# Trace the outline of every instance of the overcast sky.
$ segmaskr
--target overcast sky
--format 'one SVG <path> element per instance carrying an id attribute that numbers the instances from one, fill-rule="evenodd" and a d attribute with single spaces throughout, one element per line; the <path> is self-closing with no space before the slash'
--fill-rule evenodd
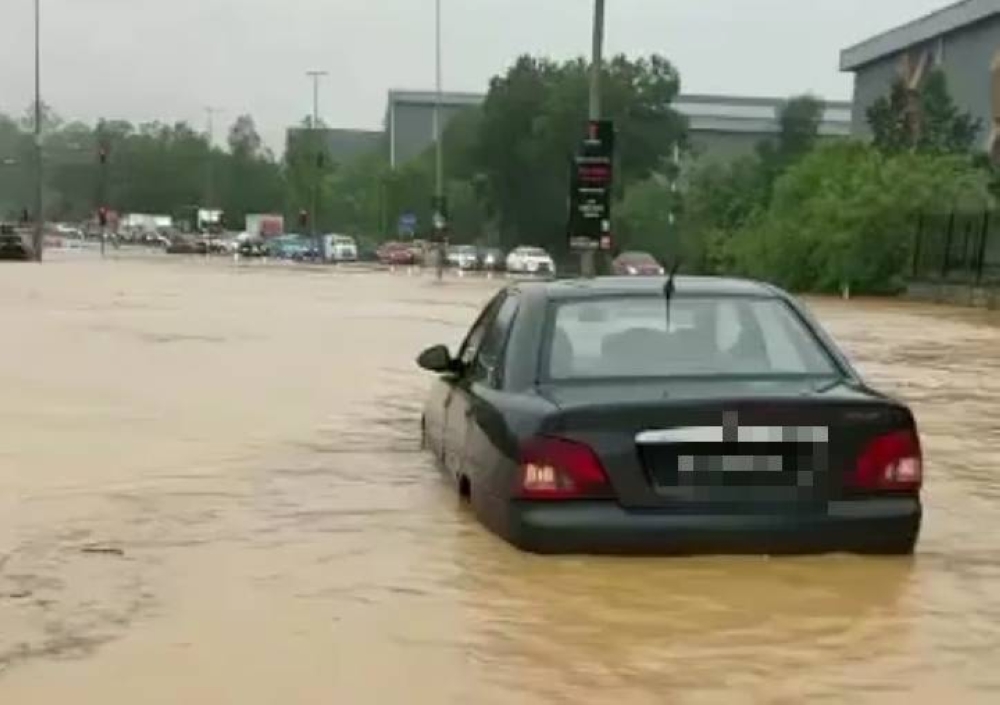
<path id="1" fill-rule="evenodd" d="M 221 139 L 228 124 L 240 113 L 251 112 L 270 145 L 282 145 L 283 128 L 311 111 L 312 92 L 304 71 L 314 68 L 330 71 L 321 92 L 321 114 L 329 124 L 340 127 L 381 128 L 388 88 L 433 88 L 433 0 L 42 0 L 44 98 L 64 117 L 92 121 L 104 115 L 134 120 L 186 120 L 205 126 L 205 106 L 221 107 L 216 134 Z M 631 54 L 663 53 L 679 67 L 685 92 L 783 96 L 810 91 L 831 99 L 851 98 L 851 79 L 838 71 L 839 50 L 873 34 L 948 4 L 945 0 L 608 0 L 608 51 Z M 446 90 L 484 91 L 489 77 L 503 70 L 518 54 L 527 52 L 563 58 L 589 51 L 592 0 L 444 0 L 444 80 Z M 33 81 L 33 0 L 0 0 L 0 111 L 21 113 L 31 100 Z"/>

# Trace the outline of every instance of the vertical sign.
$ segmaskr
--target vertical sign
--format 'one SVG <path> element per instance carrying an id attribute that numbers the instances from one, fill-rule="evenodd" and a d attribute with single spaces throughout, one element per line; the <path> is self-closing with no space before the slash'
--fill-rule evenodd
<path id="1" fill-rule="evenodd" d="M 614 157 L 614 125 L 612 121 L 590 121 L 587 128 L 587 136 L 572 164 L 568 235 L 570 247 L 577 250 L 609 249 L 611 242 L 611 209 Z"/>

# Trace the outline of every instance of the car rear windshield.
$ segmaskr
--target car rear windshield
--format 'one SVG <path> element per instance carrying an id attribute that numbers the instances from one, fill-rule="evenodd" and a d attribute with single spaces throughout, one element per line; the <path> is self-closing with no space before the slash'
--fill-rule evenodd
<path id="1" fill-rule="evenodd" d="M 666 299 L 661 296 L 629 296 L 563 302 L 555 305 L 554 324 L 548 355 L 548 377 L 554 380 L 727 376 L 741 377 L 832 376 L 841 374 L 827 351 L 798 315 L 781 299 L 745 297 L 675 297 L 669 307 L 669 329 Z"/>
<path id="2" fill-rule="evenodd" d="M 519 250 L 520 254 L 530 256 L 543 257 L 547 256 L 546 252 L 539 248 L 520 248 Z"/>

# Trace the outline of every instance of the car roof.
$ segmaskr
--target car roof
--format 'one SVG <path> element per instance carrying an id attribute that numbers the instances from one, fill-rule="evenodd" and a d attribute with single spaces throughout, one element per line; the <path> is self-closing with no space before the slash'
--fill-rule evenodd
<path id="1" fill-rule="evenodd" d="M 626 295 L 662 295 L 667 277 L 600 277 L 588 279 L 570 279 L 545 282 L 523 282 L 514 286 L 525 293 L 552 300 L 584 299 Z M 769 284 L 752 280 L 736 278 L 699 276 L 675 276 L 675 294 L 682 296 L 758 296 L 773 298 L 787 296 L 783 291 Z"/>

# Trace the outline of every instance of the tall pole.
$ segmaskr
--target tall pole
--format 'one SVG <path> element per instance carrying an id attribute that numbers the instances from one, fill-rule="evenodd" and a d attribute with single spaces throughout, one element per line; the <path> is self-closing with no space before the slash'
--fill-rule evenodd
<path id="1" fill-rule="evenodd" d="M 595 0 L 595 8 L 593 32 L 593 41 L 589 109 L 589 116 L 591 120 L 601 120 L 601 75 L 603 59 L 603 50 L 605 26 L 605 0 Z"/>
<path id="2" fill-rule="evenodd" d="M 435 104 L 433 116 L 433 134 L 435 145 L 435 171 L 434 226 L 439 243 L 436 270 L 438 279 L 442 279 L 445 257 L 445 224 L 444 171 L 442 133 L 442 101 L 442 0 L 435 0 Z"/>
<path id="3" fill-rule="evenodd" d="M 444 194 L 444 182 L 442 136 L 442 9 L 441 0 L 435 0 L 435 70 L 436 74 L 435 87 L 434 136 L 436 147 L 436 168 L 435 195 L 440 201 Z"/>
<path id="4" fill-rule="evenodd" d="M 41 74 L 41 55 L 40 0 L 35 0 L 34 4 L 35 18 L 35 88 L 34 141 L 36 168 L 35 197 L 35 226 L 33 234 L 35 257 L 41 263 L 43 255 L 43 176 L 42 129 Z"/>
<path id="5" fill-rule="evenodd" d="M 207 157 L 206 163 L 205 208 L 210 211 L 216 210 L 215 195 L 213 149 L 215 136 L 214 133 L 214 119 L 215 115 L 222 112 L 221 108 L 207 106 L 204 108 L 206 115 Z"/>
<path id="6" fill-rule="evenodd" d="M 593 121 L 601 120 L 601 77 L 603 65 L 603 49 L 605 29 L 605 0 L 595 0 L 593 30 L 592 55 L 589 103 L 589 118 Z M 581 250 L 581 274 L 585 277 L 593 277 L 596 272 L 596 254 L 592 249 Z"/>
<path id="7" fill-rule="evenodd" d="M 326 76 L 329 72 L 313 70 L 306 72 L 313 80 L 313 108 L 310 126 L 311 137 L 310 141 L 315 151 L 314 169 L 311 198 L 310 219 L 311 233 L 316 249 L 317 257 L 323 257 L 323 251 L 318 232 L 318 217 L 319 183 L 321 178 L 322 156 L 318 134 L 319 106 L 319 82 L 322 77 Z"/>

